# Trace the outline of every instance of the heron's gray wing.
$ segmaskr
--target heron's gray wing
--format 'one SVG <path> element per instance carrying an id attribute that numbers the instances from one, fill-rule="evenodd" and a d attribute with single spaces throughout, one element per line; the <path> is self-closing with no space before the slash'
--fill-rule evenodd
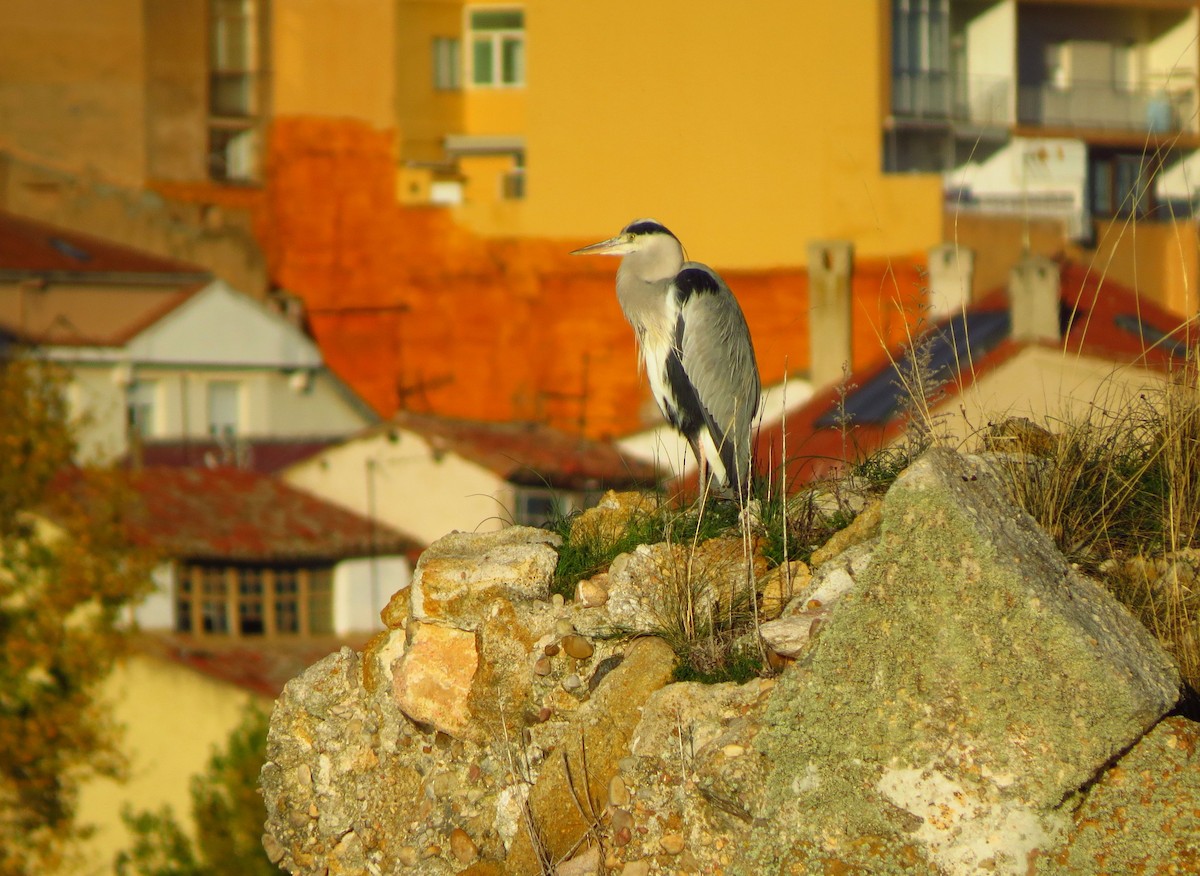
<path id="1" fill-rule="evenodd" d="M 752 423 L 758 412 L 760 396 L 760 379 L 749 331 L 743 313 L 731 291 L 718 275 L 706 266 L 689 261 L 676 277 L 674 292 L 677 305 L 674 354 L 678 356 L 679 369 L 690 386 L 700 413 L 718 448 L 731 486 L 739 488 L 748 472 Z M 678 397 L 682 394 L 671 380 Z"/>

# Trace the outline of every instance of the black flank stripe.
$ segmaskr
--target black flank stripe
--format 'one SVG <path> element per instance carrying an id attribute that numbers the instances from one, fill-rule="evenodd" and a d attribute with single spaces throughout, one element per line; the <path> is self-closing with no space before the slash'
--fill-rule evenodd
<path id="1" fill-rule="evenodd" d="M 674 402 L 674 424 L 692 444 L 696 445 L 699 433 L 705 422 L 705 415 L 695 388 L 684 368 L 681 358 L 682 337 L 684 324 L 683 319 L 679 318 L 676 323 L 675 342 L 668 355 L 666 366 L 667 385 Z"/>

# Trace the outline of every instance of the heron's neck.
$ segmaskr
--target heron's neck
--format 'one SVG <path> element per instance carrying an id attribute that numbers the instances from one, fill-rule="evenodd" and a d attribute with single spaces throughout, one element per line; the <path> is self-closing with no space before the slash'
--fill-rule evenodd
<path id="1" fill-rule="evenodd" d="M 683 264 L 683 252 L 677 240 L 667 235 L 658 235 L 644 248 L 623 256 L 617 275 L 649 284 L 657 284 L 673 279 L 679 272 Z"/>

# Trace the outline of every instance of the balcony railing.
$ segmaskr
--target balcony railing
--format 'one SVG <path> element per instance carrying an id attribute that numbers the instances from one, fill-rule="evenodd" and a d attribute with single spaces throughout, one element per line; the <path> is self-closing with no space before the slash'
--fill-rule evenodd
<path id="1" fill-rule="evenodd" d="M 1167 92 L 1159 88 L 1125 88 L 1110 82 L 1084 82 L 1061 88 L 1047 84 L 1019 86 L 1017 114 L 1021 124 L 1064 128 L 1169 133 L 1191 128 L 1189 121 L 1195 114 L 1195 91 L 1190 89 Z"/>
<path id="2" fill-rule="evenodd" d="M 959 77 L 947 72 L 923 72 L 919 73 L 894 73 L 892 84 L 892 115 L 902 120 L 1006 127 L 1014 123 L 1039 127 L 1161 133 L 1195 130 L 1196 94 L 1193 88 L 1165 92 L 1160 88 L 1123 88 L 1112 82 L 1083 82 L 1060 88 L 1049 84 L 1021 85 L 1016 88 L 1015 120 L 1011 104 L 1014 82 L 1006 77 Z"/>
<path id="3" fill-rule="evenodd" d="M 915 73 L 894 73 L 892 84 L 892 115 L 901 119 L 963 123 L 981 126 L 1008 126 L 1011 122 L 1011 108 L 1012 79 L 1005 77 L 977 77 L 969 79 L 946 72 L 927 71 Z"/>
<path id="4" fill-rule="evenodd" d="M 257 102 L 258 76 L 253 72 L 218 70 L 210 73 L 209 110 L 211 115 L 229 118 L 247 118 L 257 115 Z"/>

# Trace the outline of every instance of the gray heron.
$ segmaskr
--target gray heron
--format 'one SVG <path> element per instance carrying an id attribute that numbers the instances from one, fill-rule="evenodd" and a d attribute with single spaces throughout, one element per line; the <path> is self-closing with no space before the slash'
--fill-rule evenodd
<path id="1" fill-rule="evenodd" d="M 571 254 L 623 255 L 616 277 L 617 300 L 635 333 L 642 365 L 662 414 L 688 441 L 701 468 L 701 488 L 707 485 L 707 471 L 744 503 L 748 498 L 752 429 L 760 404 L 760 378 L 747 324 L 736 298 L 718 274 L 706 265 L 686 259 L 681 242 L 666 227 L 652 219 L 637 219 L 626 226 L 616 237 L 576 250 Z"/>

